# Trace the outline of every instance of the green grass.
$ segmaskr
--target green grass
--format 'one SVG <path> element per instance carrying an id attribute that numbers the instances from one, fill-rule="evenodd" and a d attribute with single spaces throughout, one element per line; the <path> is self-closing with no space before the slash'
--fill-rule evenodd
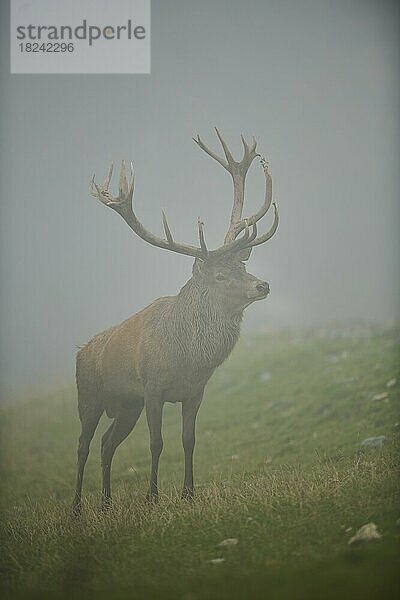
<path id="1" fill-rule="evenodd" d="M 398 474 L 399 384 L 386 389 L 387 381 L 398 376 L 400 330 L 375 328 L 352 332 L 264 335 L 243 338 L 228 361 L 216 373 L 209 384 L 199 417 L 195 464 L 197 495 L 194 504 L 179 500 L 182 471 L 179 406 L 166 405 L 164 423 L 165 445 L 160 467 L 161 500 L 155 508 L 144 503 L 149 464 L 148 437 L 143 417 L 127 441 L 118 449 L 113 466 L 114 508 L 106 515 L 100 514 L 100 476 L 99 443 L 108 421 L 104 416 L 93 443 L 86 471 L 84 512 L 80 520 L 72 519 L 70 510 L 75 474 L 75 454 L 79 425 L 73 388 L 2 409 L 2 579 L 5 597 L 104 598 L 166 598 L 188 600 L 259 598 L 397 598 L 400 518 Z M 356 546 L 347 543 L 358 527 L 372 520 L 382 534 L 382 541 Z M 363 448 L 360 442 L 366 437 L 386 435 L 383 447 Z M 225 538 L 238 538 L 238 544 L 224 550 L 217 546 Z M 386 399 L 372 400 L 375 394 L 388 392 Z M 209 561 L 216 558 L 225 558 L 218 566 Z"/>

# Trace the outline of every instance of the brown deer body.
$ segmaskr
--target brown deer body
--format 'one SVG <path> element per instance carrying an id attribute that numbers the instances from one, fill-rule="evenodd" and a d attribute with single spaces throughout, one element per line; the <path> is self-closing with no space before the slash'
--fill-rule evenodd
<path id="1" fill-rule="evenodd" d="M 123 162 L 121 167 L 119 196 L 115 199 L 107 192 L 112 173 L 112 167 L 102 187 L 97 186 L 93 178 L 91 192 L 105 204 L 115 209 L 138 235 L 153 245 L 195 257 L 192 277 L 176 296 L 160 298 L 124 322 L 97 335 L 78 352 L 76 370 L 79 413 L 82 425 L 78 451 L 78 470 L 76 490 L 73 506 L 75 513 L 80 512 L 83 472 L 89 451 L 89 446 L 101 416 L 105 412 L 114 420 L 102 438 L 103 508 L 109 506 L 111 499 L 110 475 L 112 458 L 117 447 L 133 429 L 144 407 L 149 428 L 152 465 L 148 498 L 155 501 L 158 495 L 157 480 L 158 464 L 163 445 L 161 426 L 164 402 L 180 402 L 182 406 L 182 437 L 185 459 L 185 473 L 182 497 L 193 497 L 193 453 L 195 441 L 195 423 L 205 386 L 214 371 L 229 355 L 239 337 L 243 311 L 252 302 L 266 297 L 269 292 L 269 285 L 246 272 L 244 262 L 249 256 L 253 246 L 261 244 L 273 235 L 278 225 L 278 214 L 274 203 L 274 223 L 268 232 L 258 238 L 256 223 L 268 210 L 272 202 L 272 184 L 266 161 L 262 159 L 266 181 L 265 201 L 259 211 L 248 219 L 242 219 L 245 176 L 250 165 L 256 156 L 256 142 L 250 148 L 243 139 L 244 155 L 241 162 L 234 161 L 223 139 L 217 130 L 227 160 L 218 157 L 197 138 L 195 142 L 231 173 L 234 184 L 234 203 L 230 224 L 223 247 L 209 252 L 205 243 L 202 222 L 198 223 L 200 247 L 179 244 L 174 241 L 164 214 L 163 219 L 166 240 L 149 233 L 138 220 L 132 208 L 133 184 L 133 171 L 128 185 Z"/>

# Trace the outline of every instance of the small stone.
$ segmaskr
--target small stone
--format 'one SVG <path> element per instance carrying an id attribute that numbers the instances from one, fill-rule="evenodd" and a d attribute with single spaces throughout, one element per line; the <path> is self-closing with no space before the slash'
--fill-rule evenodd
<path id="1" fill-rule="evenodd" d="M 388 393 L 386 392 L 382 392 L 384 393 L 375 394 L 372 399 L 374 401 L 380 401 L 384 400 L 388 398 Z"/>
<path id="2" fill-rule="evenodd" d="M 236 538 L 227 538 L 217 544 L 217 547 L 222 548 L 232 547 L 237 545 L 239 542 L 240 541 Z"/>
<path id="3" fill-rule="evenodd" d="M 260 375 L 260 379 L 262 382 L 266 382 L 270 381 L 272 377 L 271 373 L 267 372 L 265 372 Z"/>
<path id="4" fill-rule="evenodd" d="M 352 527 L 348 527 L 345 529 L 345 533 L 348 534 L 352 531 L 353 528 Z"/>
<path id="5" fill-rule="evenodd" d="M 236 454 L 234 454 L 230 456 L 231 460 L 238 460 L 240 459 L 240 455 Z"/>
<path id="6" fill-rule="evenodd" d="M 395 386 L 397 382 L 396 378 L 392 378 L 386 383 L 386 387 L 390 389 L 391 388 Z"/>
<path id="7" fill-rule="evenodd" d="M 372 437 L 364 439 L 361 443 L 361 446 L 366 447 L 381 447 L 386 438 L 386 436 L 382 435 L 380 436 Z"/>
<path id="8" fill-rule="evenodd" d="M 358 529 L 356 533 L 348 542 L 348 544 L 361 543 L 381 540 L 382 536 L 377 529 L 376 525 L 372 522 L 364 525 L 359 529 Z"/>
<path id="9" fill-rule="evenodd" d="M 219 565 L 225 562 L 225 558 L 213 558 L 215 559 L 211 559 L 210 562 L 211 563 L 215 565 Z"/>

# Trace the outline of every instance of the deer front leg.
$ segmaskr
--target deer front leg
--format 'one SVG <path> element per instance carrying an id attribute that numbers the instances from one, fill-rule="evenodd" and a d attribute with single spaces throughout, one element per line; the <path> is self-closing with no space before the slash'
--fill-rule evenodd
<path id="1" fill-rule="evenodd" d="M 151 397 L 146 399 L 146 416 L 149 429 L 150 439 L 151 461 L 151 468 L 150 487 L 146 499 L 152 502 L 157 502 L 158 498 L 158 487 L 157 483 L 159 459 L 163 448 L 162 427 L 162 420 L 163 402 L 158 398 L 153 400 Z"/>
<path id="2" fill-rule="evenodd" d="M 182 499 L 193 499 L 194 494 L 193 473 L 193 455 L 195 444 L 195 426 L 197 414 L 203 397 L 203 389 L 200 394 L 192 400 L 182 403 L 182 440 L 184 451 L 185 466 L 184 483 L 182 493 Z"/>

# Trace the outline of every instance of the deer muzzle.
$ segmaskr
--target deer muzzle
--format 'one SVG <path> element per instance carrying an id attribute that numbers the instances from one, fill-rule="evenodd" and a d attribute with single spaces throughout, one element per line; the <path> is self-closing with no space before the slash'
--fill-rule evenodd
<path id="1" fill-rule="evenodd" d="M 266 298 L 270 291 L 270 287 L 268 282 L 257 280 L 251 290 L 249 290 L 248 295 L 249 299 L 253 300 L 260 300 Z"/>

